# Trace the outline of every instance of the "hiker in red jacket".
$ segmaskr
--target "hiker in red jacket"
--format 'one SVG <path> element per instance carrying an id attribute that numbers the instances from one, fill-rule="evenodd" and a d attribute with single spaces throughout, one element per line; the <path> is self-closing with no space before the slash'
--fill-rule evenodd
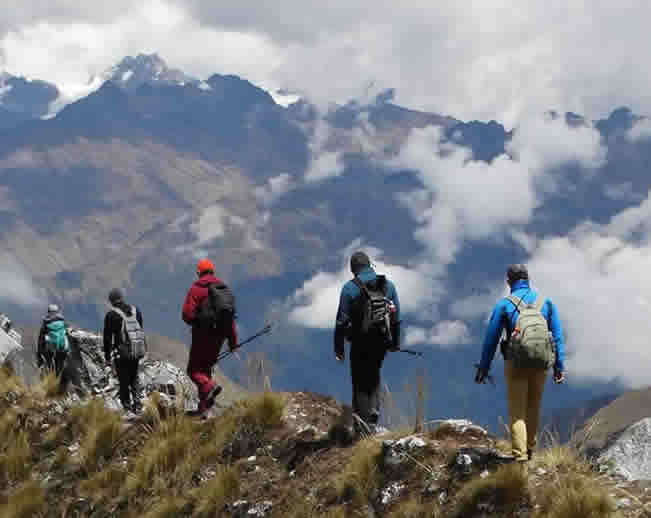
<path id="1" fill-rule="evenodd" d="M 212 378 L 212 371 L 225 339 L 227 339 L 230 350 L 236 349 L 238 338 L 233 311 L 230 315 L 230 321 L 218 326 L 211 327 L 200 325 L 200 314 L 209 301 L 209 287 L 214 284 L 223 286 L 224 282 L 214 276 L 215 268 L 212 262 L 207 259 L 203 259 L 198 262 L 197 272 L 198 280 L 194 282 L 187 295 L 182 310 L 182 317 L 185 323 L 192 326 L 192 340 L 187 369 L 187 373 L 198 388 L 199 400 L 198 414 L 202 414 L 213 406 L 215 399 L 223 389 Z"/>

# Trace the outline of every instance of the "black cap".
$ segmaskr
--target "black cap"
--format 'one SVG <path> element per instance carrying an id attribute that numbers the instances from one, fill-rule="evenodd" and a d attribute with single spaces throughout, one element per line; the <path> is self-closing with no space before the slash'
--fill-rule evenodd
<path id="1" fill-rule="evenodd" d="M 118 288 L 113 288 L 109 293 L 108 298 L 111 303 L 111 304 L 115 304 L 118 302 L 122 301 L 124 297 L 122 291 Z"/>
<path id="2" fill-rule="evenodd" d="M 358 251 L 353 254 L 350 261 L 350 267 L 353 274 L 356 275 L 365 268 L 370 267 L 370 260 L 368 256 L 363 251 Z"/>
<path id="3" fill-rule="evenodd" d="M 522 264 L 513 264 L 508 267 L 506 275 L 507 275 L 507 280 L 509 284 L 513 284 L 515 282 L 519 280 L 529 280 L 529 274 L 526 265 Z"/>

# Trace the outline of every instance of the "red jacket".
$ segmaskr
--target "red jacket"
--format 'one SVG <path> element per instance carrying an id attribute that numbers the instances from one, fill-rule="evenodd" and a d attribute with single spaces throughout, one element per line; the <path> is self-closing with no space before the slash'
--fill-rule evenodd
<path id="1" fill-rule="evenodd" d="M 192 325 L 196 317 L 197 310 L 200 305 L 208 296 L 208 286 L 211 284 L 224 282 L 213 275 L 205 275 L 196 280 L 188 292 L 182 310 L 182 318 L 187 324 Z M 196 327 L 192 326 L 192 345 L 193 347 L 219 350 L 225 338 L 229 340 L 229 344 L 233 346 L 237 344 L 238 338 L 235 320 L 233 320 L 233 324 L 230 336 L 223 336 L 210 329 L 200 329 Z"/>

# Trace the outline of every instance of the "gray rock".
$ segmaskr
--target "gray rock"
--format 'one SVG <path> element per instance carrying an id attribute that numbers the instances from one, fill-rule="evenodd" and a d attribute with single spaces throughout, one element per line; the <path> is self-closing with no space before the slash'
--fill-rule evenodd
<path id="1" fill-rule="evenodd" d="M 651 480 L 651 418 L 645 418 L 631 426 L 610 445 L 598 458 L 599 464 L 612 466 L 612 472 L 630 481 L 639 480 Z"/>
<path id="2" fill-rule="evenodd" d="M 405 487 L 405 484 L 398 482 L 394 482 L 386 487 L 381 491 L 380 498 L 380 502 L 384 505 L 390 505 L 396 497 L 398 497 Z"/>
<path id="3" fill-rule="evenodd" d="M 382 444 L 382 452 L 384 464 L 388 466 L 396 466 L 408 459 L 408 454 L 412 455 L 426 446 L 426 442 L 421 438 L 417 436 L 409 436 L 396 440 L 384 440 Z"/>

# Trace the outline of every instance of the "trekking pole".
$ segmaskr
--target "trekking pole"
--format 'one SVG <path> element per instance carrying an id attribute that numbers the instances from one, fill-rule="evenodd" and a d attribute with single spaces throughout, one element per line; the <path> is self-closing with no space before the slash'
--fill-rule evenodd
<path id="1" fill-rule="evenodd" d="M 494 378 L 492 375 L 488 374 L 487 374 L 485 378 L 493 387 L 496 387 L 496 383 Z M 474 366 L 477 370 L 480 366 L 479 364 L 474 364 Z"/>
<path id="2" fill-rule="evenodd" d="M 423 357 L 424 355 L 424 353 L 420 351 L 416 351 L 409 349 L 399 349 L 395 352 L 400 352 L 408 354 L 414 356 Z"/>
<path id="3" fill-rule="evenodd" d="M 238 349 L 263 335 L 270 333 L 272 329 L 272 325 L 268 324 L 262 329 L 258 332 L 245 340 L 236 345 L 233 349 L 220 354 L 217 359 L 218 362 L 236 352 Z"/>

